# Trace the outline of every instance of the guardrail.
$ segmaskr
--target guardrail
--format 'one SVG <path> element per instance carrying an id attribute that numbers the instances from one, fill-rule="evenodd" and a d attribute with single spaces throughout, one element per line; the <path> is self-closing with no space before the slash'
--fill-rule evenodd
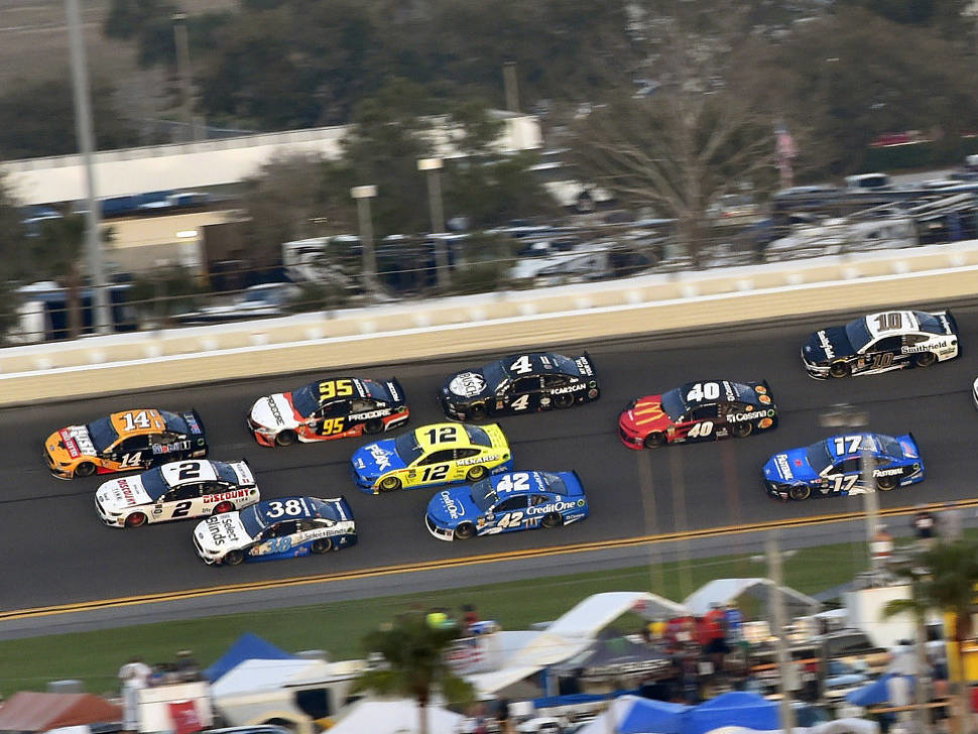
<path id="1" fill-rule="evenodd" d="M 342 368 L 463 353 L 467 351 L 513 349 L 847 309 L 857 310 L 971 296 L 978 293 L 978 241 L 903 250 L 701 272 L 684 272 L 530 291 L 511 291 L 343 311 L 320 312 L 259 321 L 110 336 L 0 350 L 0 406 L 284 373 Z"/>

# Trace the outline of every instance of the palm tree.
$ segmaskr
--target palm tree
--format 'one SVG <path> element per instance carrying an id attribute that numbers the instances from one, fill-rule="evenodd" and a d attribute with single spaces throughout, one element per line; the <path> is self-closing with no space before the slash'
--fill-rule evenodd
<path id="1" fill-rule="evenodd" d="M 364 648 L 369 653 L 378 653 L 384 658 L 385 664 L 360 676 L 354 684 L 353 691 L 371 690 L 382 695 L 397 694 L 415 698 L 419 707 L 419 734 L 428 734 L 427 707 L 433 694 L 438 690 L 449 703 L 469 703 L 473 697 L 473 688 L 468 682 L 453 673 L 447 662 L 446 652 L 459 635 L 459 628 L 456 624 L 442 625 L 430 623 L 430 617 L 423 612 L 412 610 L 397 617 L 393 623 L 385 625 L 364 637 Z"/>

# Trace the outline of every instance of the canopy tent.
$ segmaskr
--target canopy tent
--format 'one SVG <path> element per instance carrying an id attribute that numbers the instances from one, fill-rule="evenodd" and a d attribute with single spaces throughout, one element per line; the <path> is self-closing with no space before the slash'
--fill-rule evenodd
<path id="1" fill-rule="evenodd" d="M 365 732 L 372 734 L 417 734 L 419 730 L 419 712 L 418 705 L 414 700 L 365 700 L 354 704 L 350 712 L 329 729 L 330 734 L 361 734 Z M 428 734 L 456 734 L 464 717 L 438 706 L 428 705 L 427 710 Z"/>
<path id="2" fill-rule="evenodd" d="M 22 691 L 14 694 L 0 706 L 0 731 L 21 732 L 45 732 L 54 728 L 101 723 L 113 723 L 122 721 L 122 708 L 100 697 L 91 694 L 69 693 L 54 693 Z"/>
<path id="3" fill-rule="evenodd" d="M 691 708 L 685 705 L 643 698 L 631 695 L 626 695 L 615 699 L 610 708 L 600 716 L 580 729 L 578 734 L 607 734 L 610 730 L 620 734 L 642 734 L 653 731 L 657 734 L 682 734 L 682 716 Z M 609 716 L 612 722 L 609 726 Z"/>
<path id="4" fill-rule="evenodd" d="M 681 734 L 704 734 L 719 728 L 729 726 L 738 726 L 757 731 L 776 730 L 780 728 L 778 704 L 754 693 L 739 691 L 734 691 L 720 695 L 693 708 L 684 716 Z"/>
<path id="5" fill-rule="evenodd" d="M 244 661 L 253 659 L 270 660 L 288 660 L 297 659 L 297 656 L 290 654 L 252 633 L 245 633 L 229 648 L 227 652 L 212 665 L 203 672 L 204 679 L 212 683 L 216 681 L 229 671 Z"/>
<path id="6" fill-rule="evenodd" d="M 323 676 L 317 674 L 328 666 L 323 661 L 302 659 L 276 660 L 250 659 L 242 662 L 226 673 L 211 686 L 212 696 L 216 699 L 281 688 L 294 683 L 312 678 L 322 680 Z"/>
<path id="7" fill-rule="evenodd" d="M 671 663 L 670 657 L 646 645 L 639 644 L 617 634 L 613 635 L 603 633 L 584 650 L 559 664 L 552 671 L 561 676 L 572 673 L 586 681 L 601 681 L 636 676 L 645 676 L 668 669 Z"/>
<path id="8" fill-rule="evenodd" d="M 874 681 L 847 693 L 845 697 L 848 702 L 854 705 L 864 707 L 889 703 L 893 700 L 895 694 L 902 698 L 912 695 L 913 689 L 913 678 L 909 676 L 902 676 L 891 672 L 881 676 Z M 894 677 L 901 677 L 909 682 L 906 686 L 901 686 L 899 691 L 894 691 Z M 905 701 L 899 701 L 902 705 Z"/>
<path id="9" fill-rule="evenodd" d="M 724 605 L 732 602 L 746 594 L 767 604 L 771 588 L 775 584 L 769 578 L 742 578 L 720 579 L 709 582 L 692 593 L 684 602 L 690 613 L 699 616 L 706 614 L 714 604 Z M 790 614 L 797 616 L 816 613 L 821 609 L 821 603 L 812 597 L 782 585 L 780 591 Z"/>

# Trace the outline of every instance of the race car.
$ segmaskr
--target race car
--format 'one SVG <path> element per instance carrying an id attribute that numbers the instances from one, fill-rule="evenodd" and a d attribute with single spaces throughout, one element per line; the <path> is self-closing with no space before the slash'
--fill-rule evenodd
<path id="1" fill-rule="evenodd" d="M 585 519 L 589 513 L 588 501 L 577 472 L 544 472 L 534 471 L 505 473 L 486 478 L 474 484 L 439 491 L 430 501 L 426 513 L 425 522 L 430 533 L 436 538 L 447 541 L 467 539 L 477 535 L 488 535 L 542 527 L 550 529 Z"/>
<path id="2" fill-rule="evenodd" d="M 304 556 L 314 553 L 320 554 L 354 545 L 357 541 L 356 523 L 351 508 L 344 497 L 326 499 L 304 496 L 292 496 L 262 501 L 239 512 L 231 512 L 215 515 L 199 523 L 195 528 L 193 539 L 197 554 L 209 565 L 237 565 L 247 561 L 263 561 Z"/>
<path id="3" fill-rule="evenodd" d="M 763 467 L 763 474 L 769 496 L 784 500 L 801 500 L 832 495 L 849 496 L 877 490 L 885 491 L 923 481 L 925 474 L 924 464 L 913 435 L 909 433 L 895 438 L 880 434 L 863 433 L 832 436 L 804 448 L 793 449 L 773 455 Z M 871 471 L 875 487 L 867 487 L 861 476 L 861 457 L 865 451 L 871 461 Z"/>
<path id="4" fill-rule="evenodd" d="M 397 380 L 378 381 L 370 379 L 350 377 L 346 378 L 318 380 L 290 392 L 272 394 L 258 399 L 253 405 L 246 420 L 257 442 L 264 446 L 287 446 L 297 441 L 307 443 L 388 431 L 406 424 L 409 417 L 409 410 L 405 403 L 404 392 Z"/>
<path id="5" fill-rule="evenodd" d="M 202 460 L 173 462 L 150 470 L 138 476 L 114 479 L 104 483 L 95 493 L 95 504 L 97 512 L 103 522 L 112 527 L 138 527 L 146 524 L 181 519 L 203 517 L 242 509 L 259 501 L 259 491 L 250 467 L 244 460 L 232 463 Z"/>
<path id="6" fill-rule="evenodd" d="M 448 417 L 477 422 L 496 415 L 514 414 L 570 407 L 577 403 L 585 403 L 599 399 L 600 389 L 594 366 L 588 353 L 572 358 L 549 352 L 537 352 L 513 355 L 492 362 L 480 368 L 455 373 L 442 388 L 439 396 L 444 412 Z"/>
<path id="7" fill-rule="evenodd" d="M 172 461 L 206 457 L 208 449 L 203 423 L 195 410 L 178 413 L 154 409 L 141 409 L 114 413 L 85 425 L 69 426 L 51 434 L 44 443 L 44 457 L 49 470 L 58 478 L 68 479 L 93 475 L 145 469 Z"/>
<path id="8" fill-rule="evenodd" d="M 626 446 L 633 449 L 652 448 L 673 443 L 717 440 L 729 437 L 746 437 L 753 432 L 774 429 L 778 423 L 778 412 L 770 389 L 766 381 L 742 383 L 725 380 L 713 380 L 687 383 L 661 394 L 642 397 L 631 401 L 619 416 L 619 436 Z"/>
<path id="9" fill-rule="evenodd" d="M 513 460 L 507 440 L 498 424 L 479 426 L 449 423 L 442 423 L 423 426 L 392 439 L 387 439 L 366 445 L 355 452 L 351 460 L 352 475 L 356 484 L 362 491 L 374 494 L 406 488 L 439 485 L 462 481 L 475 482 L 493 474 L 512 469 Z"/>
<path id="10" fill-rule="evenodd" d="M 872 374 L 913 367 L 926 367 L 938 362 L 949 360 L 959 355 L 958 330 L 954 317 L 949 310 L 930 312 L 903 310 L 877 313 L 858 318 L 845 325 L 826 328 L 813 333 L 802 348 L 801 356 L 808 374 L 816 379 L 839 378 L 860 374 Z"/>

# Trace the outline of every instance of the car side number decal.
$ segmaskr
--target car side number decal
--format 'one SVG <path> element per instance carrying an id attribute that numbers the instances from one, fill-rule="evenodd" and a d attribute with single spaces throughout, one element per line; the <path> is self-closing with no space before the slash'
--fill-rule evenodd
<path id="1" fill-rule="evenodd" d="M 171 516 L 173 518 L 184 517 L 188 516 L 192 503 L 191 501 L 181 501 L 175 506 Z"/>
<path id="2" fill-rule="evenodd" d="M 693 425 L 688 434 L 688 437 L 704 437 L 708 436 L 712 433 L 714 425 L 713 421 L 705 420 Z"/>
<path id="3" fill-rule="evenodd" d="M 330 435 L 342 432 L 344 428 L 345 419 L 341 417 L 340 418 L 324 419 L 321 430 L 320 431 L 321 435 Z"/>
<path id="4" fill-rule="evenodd" d="M 857 494 L 866 494 L 866 488 L 855 488 L 856 483 L 859 481 L 859 474 L 853 474 L 846 475 L 842 474 L 838 474 L 827 477 L 832 482 L 831 491 L 838 492 L 843 492 L 850 495 Z"/>
<path id="5" fill-rule="evenodd" d="M 876 369 L 884 369 L 891 366 L 893 361 L 893 354 L 889 352 L 882 352 L 872 355 L 872 362 L 869 368 Z"/>
<path id="6" fill-rule="evenodd" d="M 513 511 L 505 514 L 500 517 L 497 523 L 497 526 L 503 528 L 513 528 L 517 527 L 523 523 L 524 513 L 521 511 Z"/>
<path id="7" fill-rule="evenodd" d="M 123 455 L 120 460 L 120 468 L 136 467 L 141 466 L 141 458 L 142 454 L 141 450 L 136 452 L 128 453 Z"/>
<path id="8" fill-rule="evenodd" d="M 529 394 L 524 394 L 513 401 L 510 405 L 511 409 L 516 410 L 524 410 L 528 408 L 530 396 Z"/>
<path id="9" fill-rule="evenodd" d="M 435 465 L 437 466 L 426 467 L 422 473 L 422 481 L 436 481 L 446 479 L 449 469 L 449 465 Z"/>

